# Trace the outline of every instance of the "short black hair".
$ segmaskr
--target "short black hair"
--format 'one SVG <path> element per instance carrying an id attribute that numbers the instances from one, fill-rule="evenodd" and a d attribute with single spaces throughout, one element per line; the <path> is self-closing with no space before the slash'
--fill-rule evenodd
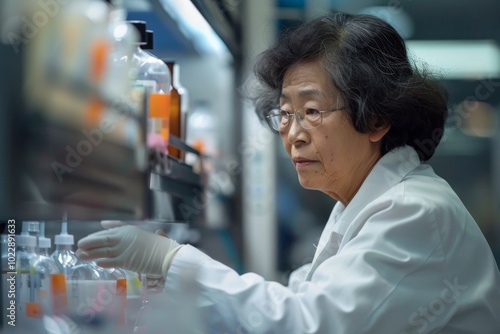
<path id="1" fill-rule="evenodd" d="M 254 96 L 253 101 L 258 115 L 263 121 L 267 112 L 278 105 L 285 73 L 292 66 L 303 61 L 318 60 L 340 94 L 340 99 L 349 108 L 347 114 L 355 129 L 363 134 L 372 131 L 380 124 L 388 124 L 392 126 L 382 141 L 382 155 L 397 147 L 409 145 L 415 148 L 422 162 L 431 158 L 442 137 L 447 116 L 447 93 L 435 78 L 422 66 L 417 67 L 409 60 L 404 40 L 390 24 L 374 16 L 336 13 L 330 15 L 319 17 L 283 34 L 275 45 L 259 55 L 254 70 L 262 91 Z"/>

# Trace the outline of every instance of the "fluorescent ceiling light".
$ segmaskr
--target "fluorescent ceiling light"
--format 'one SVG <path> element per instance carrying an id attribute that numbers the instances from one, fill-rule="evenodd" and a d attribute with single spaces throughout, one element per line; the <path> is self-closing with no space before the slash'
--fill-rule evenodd
<path id="1" fill-rule="evenodd" d="M 181 31 L 188 39 L 192 41 L 198 52 L 202 53 L 215 54 L 227 60 L 232 59 L 232 56 L 227 47 L 221 39 L 191 1 L 183 0 L 160 0 L 160 1 L 164 8 L 177 23 Z"/>
<path id="2" fill-rule="evenodd" d="M 428 65 L 431 71 L 448 79 L 475 79 L 487 77 L 500 77 L 500 49 L 497 43 L 491 40 L 465 40 L 461 41 L 441 40 L 410 40 L 406 42 L 410 58 L 413 59 L 419 66 L 423 63 Z"/>

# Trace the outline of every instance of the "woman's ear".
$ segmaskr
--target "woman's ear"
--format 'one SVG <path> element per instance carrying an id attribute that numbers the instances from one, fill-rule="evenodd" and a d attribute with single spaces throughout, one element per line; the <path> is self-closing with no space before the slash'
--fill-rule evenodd
<path id="1" fill-rule="evenodd" d="M 377 122 L 375 125 L 375 129 L 369 134 L 369 138 L 371 142 L 379 142 L 387 133 L 390 129 L 391 125 L 385 123 Z"/>

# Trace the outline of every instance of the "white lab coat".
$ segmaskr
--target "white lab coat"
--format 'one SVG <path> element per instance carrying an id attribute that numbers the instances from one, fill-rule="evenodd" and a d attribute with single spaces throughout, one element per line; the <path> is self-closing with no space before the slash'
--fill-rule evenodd
<path id="1" fill-rule="evenodd" d="M 476 223 L 452 189 L 444 180 L 437 176 L 429 165 L 421 164 L 414 149 L 407 146 L 391 151 L 380 159 L 346 208 L 339 201 L 335 206 L 321 236 L 313 261 L 292 273 L 288 287 L 266 280 L 254 273 L 240 275 L 191 246 L 183 246 L 175 257 L 167 275 L 165 290 L 167 295 L 178 287 L 187 270 L 195 270 L 199 285 L 199 309 L 207 322 L 206 333 L 313 333 L 346 334 L 377 333 L 383 334 L 406 333 L 467 333 L 500 334 L 500 274 L 491 251 Z"/>

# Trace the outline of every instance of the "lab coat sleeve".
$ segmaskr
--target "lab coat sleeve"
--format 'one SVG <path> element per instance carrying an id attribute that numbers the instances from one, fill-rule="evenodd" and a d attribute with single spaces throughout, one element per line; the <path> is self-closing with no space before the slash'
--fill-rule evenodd
<path id="1" fill-rule="evenodd" d="M 266 281 L 260 276 L 252 273 L 241 275 L 191 246 L 182 247 L 174 259 L 167 275 L 165 291 L 174 290 L 187 270 L 196 272 L 196 281 L 199 286 L 199 308 L 206 323 L 208 333 L 326 333 L 330 334 L 393 333 L 425 333 L 437 331 L 456 306 L 454 293 L 462 293 L 462 277 L 447 276 L 447 264 L 444 258 L 439 229 L 437 225 L 435 212 L 418 201 L 404 198 L 396 200 L 390 198 L 373 203 L 358 215 L 352 226 L 359 226 L 359 231 L 338 253 L 322 262 L 317 268 L 309 281 L 302 282 L 293 290 L 278 283 Z M 442 301 L 443 311 L 427 314 L 434 300 Z"/>

